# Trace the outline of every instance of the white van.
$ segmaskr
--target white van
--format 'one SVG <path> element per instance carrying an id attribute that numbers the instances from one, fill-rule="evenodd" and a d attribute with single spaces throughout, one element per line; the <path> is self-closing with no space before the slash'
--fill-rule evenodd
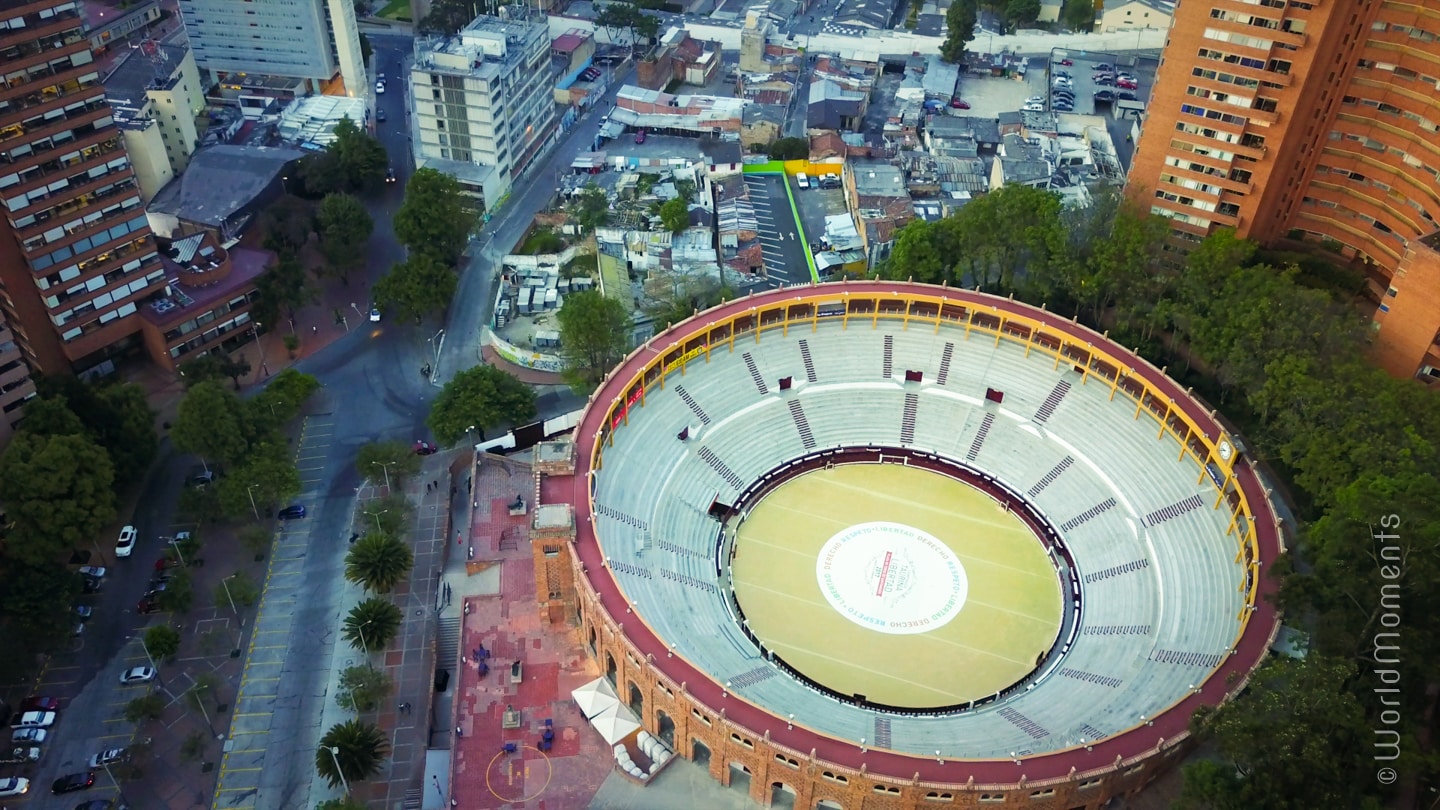
<path id="1" fill-rule="evenodd" d="M 803 190 L 811 188 L 810 187 L 809 179 L 805 173 L 798 173 L 796 176 L 798 187 Z"/>

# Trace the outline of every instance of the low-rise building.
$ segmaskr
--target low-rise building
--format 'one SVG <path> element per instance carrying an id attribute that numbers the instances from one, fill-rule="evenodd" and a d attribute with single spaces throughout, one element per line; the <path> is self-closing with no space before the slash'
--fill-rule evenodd
<path id="1" fill-rule="evenodd" d="M 893 246 L 895 232 L 914 218 L 914 208 L 904 173 L 901 169 L 889 163 L 852 161 L 846 164 L 842 179 L 850 211 L 855 220 L 857 232 L 861 237 L 869 268 L 873 269 L 888 256 Z"/>
<path id="2" fill-rule="evenodd" d="M 1100 33 L 1112 33 L 1120 31 L 1143 29 L 1169 29 L 1173 22 L 1174 3 L 1157 0 L 1106 0 L 1097 14 L 1094 30 Z"/>
<path id="3" fill-rule="evenodd" d="M 558 126 L 553 99 L 554 76 L 549 66 L 552 46 L 546 17 L 526 14 L 523 7 L 508 7 L 515 11 L 509 19 L 480 15 L 454 35 L 422 37 L 415 41 L 415 57 L 410 76 L 415 106 L 413 145 L 417 167 L 431 167 L 455 177 L 463 189 L 487 208 L 509 193 L 514 181 L 545 144 L 555 136 Z"/>
<path id="4" fill-rule="evenodd" d="M 186 173 L 173 180 L 154 197 L 146 208 L 146 214 L 151 228 L 158 237 L 175 240 L 204 231 L 212 232 L 221 245 L 239 236 L 260 210 L 285 193 L 286 178 L 306 152 L 290 148 L 222 144 L 197 150 Z"/>
<path id="5" fill-rule="evenodd" d="M 628 85 L 619 90 L 610 119 L 632 129 L 642 129 L 696 136 L 708 135 L 719 136 L 728 134 L 738 137 L 743 125 L 743 110 L 747 103 L 745 99 L 702 95 L 675 95 Z"/>
<path id="6" fill-rule="evenodd" d="M 1064 4 L 1064 0 L 1040 0 L 1040 9 L 1035 21 L 1042 23 L 1055 23 L 1059 21 L 1062 9 Z"/>
<path id="7" fill-rule="evenodd" d="M 563 62 L 562 74 L 569 75 L 579 72 L 590 66 L 596 51 L 596 43 L 593 34 L 581 28 L 574 28 L 555 38 L 551 45 L 551 57 Z"/>
<path id="8" fill-rule="evenodd" d="M 104 80 L 106 96 L 132 162 L 143 200 L 148 202 L 178 174 L 185 170 L 207 127 L 204 92 L 198 69 L 188 46 L 147 41 L 123 56 Z"/>
<path id="9" fill-rule="evenodd" d="M 251 320 L 251 308 L 258 280 L 277 258 L 272 252 L 235 247 L 225 250 L 211 231 L 196 233 L 172 242 L 162 261 L 166 274 L 166 293 L 149 301 L 140 311 L 143 342 L 154 363 L 173 371 L 182 363 L 213 351 L 234 352 L 246 343 L 255 342 L 264 326 Z M 251 363 L 258 367 L 262 358 L 257 356 Z"/>
<path id="10" fill-rule="evenodd" d="M 938 115 L 930 117 L 925 124 L 923 132 L 923 142 L 926 150 L 932 155 L 940 157 L 976 158 L 979 153 L 979 144 L 970 121 L 956 117 Z"/>
<path id="11" fill-rule="evenodd" d="M 1029 139 L 1017 134 L 1006 135 L 991 169 L 990 190 L 995 190 L 1005 185 L 1024 185 L 1040 188 L 1049 188 L 1056 169 L 1056 165 L 1045 141 L 1038 137 Z"/>
<path id="12" fill-rule="evenodd" d="M 704 87 L 717 79 L 722 65 L 721 43 L 698 40 L 690 36 L 686 29 L 678 27 L 669 29 L 662 35 L 660 45 L 649 57 L 636 64 L 636 81 L 639 86 L 653 90 L 665 90 L 673 83 Z"/>

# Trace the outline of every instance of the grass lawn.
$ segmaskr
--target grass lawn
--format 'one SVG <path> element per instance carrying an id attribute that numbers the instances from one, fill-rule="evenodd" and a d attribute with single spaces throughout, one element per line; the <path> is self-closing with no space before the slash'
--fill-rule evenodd
<path id="1" fill-rule="evenodd" d="M 392 0 L 376 15 L 382 18 L 388 19 L 399 22 L 409 22 L 411 21 L 409 0 Z"/>

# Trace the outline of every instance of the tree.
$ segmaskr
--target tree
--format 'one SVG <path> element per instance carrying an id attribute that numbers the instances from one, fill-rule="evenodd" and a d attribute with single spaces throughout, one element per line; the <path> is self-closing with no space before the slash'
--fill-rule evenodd
<path id="1" fill-rule="evenodd" d="M 359 200 L 351 194 L 331 194 L 326 196 L 319 206 L 317 217 L 322 252 L 334 273 L 343 278 L 352 271 L 364 267 L 367 253 L 366 244 L 374 228 L 373 220 Z"/>
<path id="2" fill-rule="evenodd" d="M 228 607 L 232 601 L 236 610 L 253 606 L 261 597 L 261 590 L 247 572 L 240 570 L 227 577 L 215 587 L 213 594 L 215 605 Z M 264 536 L 267 543 L 270 538 L 269 533 L 265 531 Z M 242 543 L 246 542 L 242 536 Z"/>
<path id="3" fill-rule="evenodd" d="M 417 28 L 421 33 L 432 34 L 453 35 L 475 18 L 480 13 L 494 13 L 495 4 L 494 0 L 434 0 L 428 13 L 419 21 Z"/>
<path id="4" fill-rule="evenodd" d="M 431 168 L 422 168 L 413 173 L 406 185 L 404 201 L 392 220 L 396 238 L 412 252 L 426 255 L 449 268 L 457 263 L 478 223 L 478 212 L 472 199 L 466 196 L 455 178 Z"/>
<path id="5" fill-rule="evenodd" d="M 583 232 L 591 232 L 607 223 L 610 211 L 610 200 L 605 191 L 593 183 L 588 183 L 575 197 L 572 207 L 575 220 Z M 609 8 L 619 4 L 612 4 Z"/>
<path id="6" fill-rule="evenodd" d="M 720 280 L 711 275 L 686 275 L 674 274 L 670 280 L 668 289 L 653 289 L 645 313 L 652 321 L 657 332 L 689 318 L 696 313 L 717 305 L 735 293 L 732 289 L 722 284 Z"/>
<path id="7" fill-rule="evenodd" d="M 260 217 L 261 224 L 265 234 L 264 243 L 267 248 L 282 254 L 292 254 L 298 252 L 308 241 L 314 229 L 314 215 L 311 205 L 304 200 L 289 194 L 282 196 L 263 210 Z"/>
<path id="8" fill-rule="evenodd" d="M 382 186 L 389 163 L 388 155 L 379 140 L 345 116 L 333 128 L 333 139 L 323 152 L 309 156 L 303 161 L 299 170 L 307 193 L 314 195 L 337 193 L 373 192 Z"/>
<path id="9" fill-rule="evenodd" d="M 13 525 L 11 539 L 5 544 L 5 553 L 12 558 L 33 563 L 53 560 L 72 549 L 87 546 L 114 521 L 116 514 L 113 465 L 105 450 L 83 435 L 40 436 L 22 432 L 13 438 L 0 459 L 0 501 Z"/>
<path id="10" fill-rule="evenodd" d="M 806 139 L 798 137 L 782 137 L 771 143 L 768 150 L 768 154 L 772 160 L 786 161 L 791 160 L 803 160 L 809 158 L 809 144 Z"/>
<path id="11" fill-rule="evenodd" d="M 213 380 L 199 383 L 190 388 L 180 403 L 175 421 L 171 430 L 171 438 L 177 448 L 185 452 L 194 453 L 209 461 L 227 463 L 237 462 L 244 457 L 250 446 L 251 430 L 242 401 L 232 392 Z"/>
<path id="12" fill-rule="evenodd" d="M 1192 729 L 1214 745 L 1224 762 L 1218 766 L 1186 766 L 1182 799 L 1195 805 L 1222 808 L 1262 807 L 1285 808 L 1347 807 L 1359 808 L 1380 806 L 1367 801 L 1367 786 L 1374 785 L 1371 730 L 1361 707 L 1346 686 L 1355 673 L 1354 664 L 1313 654 L 1302 660 L 1275 658 L 1257 670 L 1243 694 L 1216 709 L 1202 708 L 1192 717 Z"/>
<path id="13" fill-rule="evenodd" d="M 978 19 L 978 10 L 976 0 L 954 0 L 946 12 L 947 34 L 940 50 L 942 59 L 948 63 L 957 64 L 963 61 L 966 46 L 973 37 L 974 29 Z"/>
<path id="14" fill-rule="evenodd" d="M 187 389 L 203 381 L 229 379 L 238 392 L 240 378 L 252 371 L 252 364 L 243 357 L 232 357 L 222 349 L 216 349 L 180 364 L 178 369 Z"/>
<path id="15" fill-rule="evenodd" d="M 632 346 L 632 322 L 622 303 L 595 290 L 587 290 L 568 297 L 557 315 L 561 336 L 561 352 L 566 362 L 566 377 L 575 390 L 583 392 L 593 389 L 625 355 Z"/>
<path id="16" fill-rule="evenodd" d="M 0 590 L 0 612 L 18 642 L 31 651 L 42 652 L 51 650 L 62 640 L 68 640 L 74 616 L 71 610 L 72 601 L 81 591 L 80 577 L 53 559 L 30 562 L 12 556 L 0 557 L 0 581 L 6 582 L 6 587 Z M 13 546 L 19 542 L 13 533 L 8 542 Z"/>
<path id="17" fill-rule="evenodd" d="M 284 317 L 293 318 L 297 308 L 318 300 L 318 294 L 311 284 L 298 257 L 292 254 L 282 252 L 278 262 L 256 281 L 256 293 L 251 314 L 255 321 L 257 330 L 263 329 L 264 324 L 276 325 Z"/>
<path id="18" fill-rule="evenodd" d="M 90 382 L 71 377 L 53 377 L 45 376 L 36 384 L 41 397 L 60 400 L 84 427 L 82 432 L 107 451 L 114 467 L 117 485 L 124 486 L 138 479 L 153 460 L 158 449 L 158 439 L 155 427 L 156 412 L 149 406 L 144 390 L 134 383 Z M 32 427 L 34 402 L 26 405 L 26 418 L 20 429 L 56 434 L 44 426 L 44 416 Z"/>
<path id="19" fill-rule="evenodd" d="M 322 387 L 318 379 L 313 375 L 300 372 L 292 368 L 287 368 L 274 376 L 267 385 L 265 389 L 256 399 L 264 401 L 267 406 L 274 405 L 277 412 L 286 422 L 298 415 L 302 406 Z"/>
<path id="20" fill-rule="evenodd" d="M 605 28 L 610 32 L 613 40 L 617 31 L 628 31 L 628 39 L 632 47 L 643 40 L 652 41 L 658 32 L 659 19 L 643 13 L 637 4 L 626 2 L 613 2 L 604 6 L 595 17 L 595 24 Z"/>
<path id="21" fill-rule="evenodd" d="M 492 366 L 482 365 L 458 373 L 446 384 L 431 406 L 427 423 L 440 445 L 452 445 L 473 427 L 483 436 L 487 429 L 501 426 L 522 424 L 536 415 L 535 392 L 509 373 Z M 567 309 L 575 296 L 566 301 Z"/>
<path id="22" fill-rule="evenodd" d="M 193 604 L 193 584 L 189 571 L 177 568 L 166 585 L 166 589 L 157 596 L 156 600 L 159 606 L 164 610 L 175 613 L 187 613 Z M 186 557 L 193 560 L 193 554 Z"/>
<path id="23" fill-rule="evenodd" d="M 158 661 L 171 659 L 179 652 L 181 637 L 178 631 L 173 627 L 167 624 L 161 624 L 148 628 L 144 636 L 144 647 L 149 656 Z"/>
<path id="24" fill-rule="evenodd" d="M 353 607 L 348 614 L 343 625 L 343 635 L 353 648 L 369 653 L 381 650 L 392 640 L 399 631 L 403 617 L 399 608 L 385 599 L 372 597 L 364 600 Z"/>
<path id="25" fill-rule="evenodd" d="M 241 464 L 237 464 L 231 472 L 221 479 L 217 487 L 221 506 L 225 514 L 235 517 L 260 510 L 268 515 L 272 509 L 296 496 L 302 490 L 299 472 L 290 457 L 286 445 L 267 443 L 255 445 Z"/>
<path id="26" fill-rule="evenodd" d="M 374 533 L 365 535 L 352 545 L 346 557 L 345 576 L 347 580 L 361 585 L 368 591 L 378 593 L 388 593 L 409 574 L 413 563 L 413 554 L 404 541 L 387 534 Z"/>
<path id="27" fill-rule="evenodd" d="M 1008 0 L 1005 7 L 1005 19 L 1010 26 L 1027 25 L 1034 22 L 1038 16 L 1041 8 L 1040 0 Z"/>
<path id="28" fill-rule="evenodd" d="M 365 712 L 372 711 L 393 692 L 393 681 L 381 670 L 369 665 L 350 666 L 342 671 L 336 702 L 343 708 L 357 712 Z"/>
<path id="29" fill-rule="evenodd" d="M 453 297 L 457 282 L 457 275 L 448 265 L 425 253 L 413 253 L 406 261 L 392 266 L 391 270 L 374 285 L 373 296 L 376 303 L 382 310 L 397 318 L 414 318 L 418 324 L 424 317 L 434 313 L 443 313 Z"/>
<path id="30" fill-rule="evenodd" d="M 82 435 L 87 433 L 87 428 L 80 418 L 70 407 L 64 397 L 39 395 L 26 403 L 24 409 L 24 419 L 20 424 L 18 431 L 41 437 L 48 437 L 62 435 Z"/>
<path id="31" fill-rule="evenodd" d="M 167 702 L 164 697 L 154 692 L 146 695 L 133 699 L 126 704 L 124 710 L 124 717 L 129 722 L 137 724 L 147 720 L 155 720 L 161 717 Z"/>
<path id="32" fill-rule="evenodd" d="M 332 789 L 343 782 L 348 784 L 364 780 L 378 773 L 382 761 L 389 755 L 389 746 L 385 733 L 375 726 L 355 719 L 331 727 L 322 737 L 315 755 L 315 763 L 318 774 L 327 780 Z"/>
<path id="33" fill-rule="evenodd" d="M 1061 20 L 1066 27 L 1077 32 L 1089 32 L 1094 24 L 1095 10 L 1093 0 L 1065 0 L 1061 14 Z"/>
<path id="34" fill-rule="evenodd" d="M 688 207 L 683 200 L 676 198 L 667 201 L 660 206 L 659 214 L 663 227 L 673 233 L 680 233 L 689 227 L 689 214 Z"/>
<path id="35" fill-rule="evenodd" d="M 392 486 L 400 488 L 407 479 L 417 473 L 421 467 L 420 458 L 407 444 L 397 441 L 371 442 L 361 446 L 356 455 L 356 467 L 364 479 L 376 484 L 388 481 Z"/>

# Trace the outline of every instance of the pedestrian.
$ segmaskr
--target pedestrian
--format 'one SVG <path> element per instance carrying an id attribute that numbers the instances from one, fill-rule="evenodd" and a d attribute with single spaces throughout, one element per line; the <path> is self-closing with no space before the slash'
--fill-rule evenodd
<path id="1" fill-rule="evenodd" d="M 432 482 L 432 486 L 437 490 L 438 490 L 438 480 Z"/>
<path id="2" fill-rule="evenodd" d="M 456 734 L 457 738 L 463 737 L 463 731 L 461 727 L 457 725 L 456 730 Z"/>
<path id="3" fill-rule="evenodd" d="M 427 494 L 431 491 L 431 487 L 428 483 L 427 486 Z"/>
<path id="4" fill-rule="evenodd" d="M 318 326 L 312 325 L 312 334 L 318 334 Z"/>

